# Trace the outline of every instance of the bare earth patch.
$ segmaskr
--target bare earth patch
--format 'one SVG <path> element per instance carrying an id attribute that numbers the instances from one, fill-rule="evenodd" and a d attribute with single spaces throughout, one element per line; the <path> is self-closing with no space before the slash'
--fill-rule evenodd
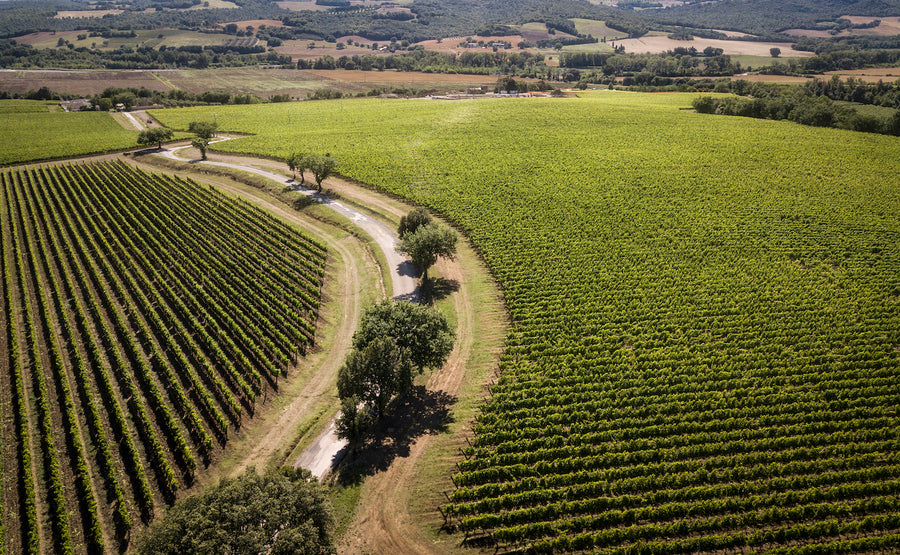
<path id="1" fill-rule="evenodd" d="M 117 15 L 123 13 L 123 10 L 115 9 L 110 9 L 106 10 L 82 10 L 60 11 L 53 17 L 56 19 L 81 18 L 101 18 L 105 15 Z"/>
<path id="2" fill-rule="evenodd" d="M 321 79 L 332 80 L 338 82 L 375 84 L 410 85 L 420 86 L 431 83 L 468 85 L 466 84 L 496 84 L 496 76 L 456 74 L 433 74 L 413 72 L 381 71 L 314 70 L 308 70 L 307 73 Z"/>
<path id="3" fill-rule="evenodd" d="M 626 53 L 660 53 L 672 50 L 678 47 L 686 48 L 695 47 L 699 52 L 708 47 L 721 48 L 726 55 L 737 55 L 770 56 L 770 48 L 776 47 L 781 49 L 781 57 L 813 57 L 815 53 L 793 50 L 791 43 L 777 42 L 764 42 L 736 41 L 716 39 L 696 38 L 692 40 L 674 40 L 664 36 L 647 36 L 639 38 L 616 40 L 615 45 L 624 46 Z"/>
<path id="4" fill-rule="evenodd" d="M 871 82 L 876 82 L 880 81 L 891 82 L 900 79 L 900 67 L 890 67 L 888 68 L 874 68 L 854 70 L 843 70 L 830 72 L 826 72 L 825 76 L 838 75 L 844 78 L 851 77 L 855 79 Z"/>
<path id="5" fill-rule="evenodd" d="M 97 94 L 109 86 L 145 88 L 157 91 L 165 91 L 171 88 L 155 77 L 154 72 L 143 70 L 103 71 L 76 70 L 0 70 L 0 90 L 13 93 L 17 92 L 22 93 L 45 86 L 55 92 L 86 96 Z"/>

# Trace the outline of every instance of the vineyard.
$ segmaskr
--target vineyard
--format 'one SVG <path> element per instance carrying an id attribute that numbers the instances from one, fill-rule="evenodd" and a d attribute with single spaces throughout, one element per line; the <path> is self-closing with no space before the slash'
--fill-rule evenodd
<path id="1" fill-rule="evenodd" d="M 278 381 L 313 342 L 326 254 L 322 246 L 255 208 L 187 180 L 144 173 L 120 162 L 10 170 L 0 173 L 2 232 L 3 359 L 0 380 L 0 457 L 5 543 L 8 553 L 94 553 L 123 551 L 134 524 L 149 521 L 158 507 L 172 502 L 227 442 L 230 433 L 251 417 L 260 394 L 277 388 Z"/>
<path id="2" fill-rule="evenodd" d="M 83 155 L 106 152 L 135 146 L 138 132 L 123 128 L 109 113 L 91 112 L 48 112 L 46 104 L 35 101 L 0 100 L 0 136 L 7 138 L 0 145 L 0 164 L 6 164 Z M 37 112 L 41 108 L 43 113 Z"/>
<path id="3" fill-rule="evenodd" d="M 900 139 L 741 118 L 719 118 L 688 112 L 691 95 L 610 93 L 558 100 L 521 99 L 445 102 L 367 100 L 216 109 L 220 128 L 257 135 L 221 145 L 229 150 L 284 156 L 297 146 L 335 155 L 345 175 L 428 205 L 445 214 L 470 235 L 502 286 L 513 324 L 496 384 L 492 385 L 453 475 L 447 478 L 442 523 L 472 546 L 541 552 L 580 550 L 613 553 L 760 552 L 833 553 L 896 552 L 900 547 L 900 193 Z M 177 129 L 212 114 L 202 108 L 154 114 Z"/>

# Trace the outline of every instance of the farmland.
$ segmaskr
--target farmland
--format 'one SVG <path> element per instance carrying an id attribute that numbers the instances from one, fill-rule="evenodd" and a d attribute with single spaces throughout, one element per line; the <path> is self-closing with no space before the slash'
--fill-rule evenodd
<path id="1" fill-rule="evenodd" d="M 900 393 L 900 204 L 898 138 L 740 118 L 719 118 L 688 112 L 692 95 L 603 93 L 578 98 L 442 102 L 369 100 L 162 111 L 153 114 L 174 128 L 215 114 L 222 129 L 256 135 L 222 144 L 224 149 L 280 156 L 297 149 L 334 154 L 345 175 L 433 207 L 469 234 L 503 288 L 512 323 L 501 365 L 502 374 L 475 421 L 456 474 L 447 477 L 446 525 L 474 545 L 544 550 L 595 549 L 607 552 L 771 551 L 799 545 L 848 552 L 894 550 L 900 545 L 898 440 Z"/>
<path id="2" fill-rule="evenodd" d="M 326 255 L 323 247 L 258 209 L 183 179 L 145 173 L 120 163 L 99 163 L 10 170 L 0 173 L 2 216 L 3 371 L 0 380 L 4 547 L 11 553 L 117 552 L 124 549 L 132 526 L 149 520 L 213 462 L 233 431 L 253 416 L 260 395 L 277 389 L 278 382 L 313 343 Z"/>
<path id="3" fill-rule="evenodd" d="M 0 100 L 0 136 L 11 139 L 4 140 L 0 149 L 0 165 L 26 161 L 90 154 L 126 148 L 135 146 L 138 132 L 125 129 L 108 113 L 90 112 L 67 113 L 61 112 L 50 113 L 45 105 L 42 113 L 23 110 L 37 110 L 42 103 L 30 101 Z"/>

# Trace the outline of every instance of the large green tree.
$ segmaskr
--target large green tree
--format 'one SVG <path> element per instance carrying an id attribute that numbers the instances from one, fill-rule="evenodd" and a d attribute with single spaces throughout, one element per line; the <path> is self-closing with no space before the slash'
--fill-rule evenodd
<path id="1" fill-rule="evenodd" d="M 353 337 L 353 347 L 359 351 L 380 337 L 391 338 L 400 350 L 403 358 L 411 363 L 413 369 L 421 373 L 427 368 L 437 368 L 443 365 L 453 348 L 455 335 L 444 315 L 438 310 L 407 301 L 384 300 L 366 310 Z M 412 385 L 410 378 L 400 384 L 400 392 L 407 391 Z"/>
<path id="2" fill-rule="evenodd" d="M 438 257 L 451 258 L 455 255 L 457 236 L 455 232 L 436 223 L 431 223 L 418 227 L 413 233 L 408 233 L 401 238 L 398 250 L 410 256 L 411 260 L 422 272 L 424 281 L 428 281 L 428 269 L 437 262 Z"/>
<path id="3" fill-rule="evenodd" d="M 396 302 L 386 300 L 366 310 L 353 339 L 353 348 L 338 374 L 338 391 L 342 404 L 342 414 L 337 424 L 339 436 L 356 443 L 363 438 L 370 423 L 383 417 L 390 402 L 395 396 L 404 394 L 412 390 L 414 373 L 442 366 L 452 350 L 455 336 L 443 314 L 436 310 L 406 301 Z"/>
<path id="4" fill-rule="evenodd" d="M 351 351 L 339 371 L 337 385 L 340 399 L 354 398 L 372 409 L 375 418 L 380 419 L 384 414 L 389 402 L 399 391 L 401 382 L 411 373 L 408 369 L 408 363 L 401 355 L 401 351 L 393 339 L 382 335 L 360 349 Z"/>
<path id="5" fill-rule="evenodd" d="M 136 142 L 140 145 L 153 144 L 157 144 L 157 148 L 161 149 L 162 142 L 171 140 L 173 136 L 172 130 L 162 127 L 154 127 L 141 131 Z"/>
<path id="6" fill-rule="evenodd" d="M 202 159 L 207 160 L 207 150 L 211 139 L 215 137 L 218 128 L 216 123 L 212 122 L 194 121 L 189 124 L 189 132 L 195 134 L 195 138 L 191 142 L 192 146 L 200 150 Z"/>
<path id="7" fill-rule="evenodd" d="M 201 494 L 184 498 L 170 508 L 163 519 L 153 524 L 136 541 L 137 552 L 142 555 L 191 554 L 256 554 L 261 553 L 280 554 L 321 555 L 335 553 L 332 539 L 333 519 L 330 505 L 322 488 L 306 469 L 281 468 L 260 477 L 253 468 L 236 478 L 223 480 L 215 487 Z"/>
<path id="8" fill-rule="evenodd" d="M 306 168 L 313 172 L 318 192 L 322 192 L 322 182 L 326 179 L 337 169 L 337 161 L 329 155 L 311 155 L 304 158 L 307 164 Z"/>

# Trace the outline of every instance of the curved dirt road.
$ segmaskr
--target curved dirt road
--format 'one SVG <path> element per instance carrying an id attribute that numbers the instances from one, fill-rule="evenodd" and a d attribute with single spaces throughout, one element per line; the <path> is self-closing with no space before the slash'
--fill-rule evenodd
<path id="1" fill-rule="evenodd" d="M 431 447 L 447 450 L 447 436 L 425 434 L 414 439 L 407 453 L 394 459 L 386 469 L 366 477 L 356 510 L 338 547 L 340 555 L 380 553 L 423 553 L 440 554 L 455 553 L 457 540 L 447 536 L 429 537 L 426 527 L 433 532 L 440 525 L 433 522 L 440 515 L 423 513 L 423 499 L 434 506 L 440 503 L 440 488 L 429 482 L 431 498 L 422 491 L 421 463 L 429 457 L 433 466 L 436 462 Z M 436 273 L 459 286 L 450 299 L 457 317 L 457 343 L 444 367 L 430 376 L 426 387 L 428 391 L 461 399 L 466 396 L 475 397 L 471 388 L 480 393 L 489 369 L 494 369 L 506 335 L 507 323 L 501 292 L 492 285 L 478 284 L 471 278 L 486 273 L 476 254 L 467 245 L 461 245 L 459 256 L 453 261 L 440 260 L 435 268 Z M 331 178 L 330 185 L 338 194 L 378 213 L 396 217 L 409 211 L 408 206 L 339 178 Z M 327 472 L 343 444 L 329 431 L 333 429 L 332 419 L 329 430 L 319 436 L 301 456 L 302 466 L 313 469 L 318 477 Z M 216 165 L 240 169 L 289 185 L 295 185 L 292 180 L 248 164 L 277 169 L 277 163 L 270 160 L 247 158 L 235 155 L 228 157 L 233 163 L 211 162 Z M 378 246 L 392 262 L 393 293 L 400 296 L 412 291 L 415 284 L 392 247 L 383 237 Z M 348 350 L 356 318 L 341 322 L 344 349 Z M 322 367 L 313 371 L 333 377 L 343 357 L 332 356 L 328 372 Z M 342 212 L 356 222 L 370 222 L 372 218 L 357 212 L 356 216 Z M 264 448 L 253 458 L 259 468 L 266 459 Z M 448 467 L 438 473 L 449 477 L 452 460 L 448 459 L 441 463 Z M 283 434 L 284 426 L 267 427 L 271 434 Z M 342 203 L 325 201 L 330 205 L 346 208 Z M 455 441 L 461 443 L 463 438 L 457 430 Z M 393 236 L 393 230 L 385 225 L 388 236 Z M 455 453 L 456 445 L 449 447 L 450 453 Z M 380 234 L 370 232 L 374 238 Z"/>
<path id="2" fill-rule="evenodd" d="M 417 283 L 414 277 L 413 268 L 410 262 L 396 250 L 398 239 L 396 232 L 388 225 L 362 213 L 357 209 L 301 186 L 292 179 L 276 173 L 245 164 L 207 160 L 197 163 L 235 169 L 255 174 L 288 186 L 313 198 L 319 202 L 352 221 L 355 225 L 370 235 L 383 253 L 387 261 L 391 277 L 393 297 L 398 300 L 402 299 L 411 300 L 416 298 Z M 307 468 L 318 478 L 325 476 L 340 459 L 347 442 L 337 437 L 335 423 L 338 415 L 334 415 L 325 431 L 312 442 L 292 465 Z M 181 146 L 161 152 L 162 156 L 176 160 L 185 161 L 175 153 L 191 146 Z M 270 433 L 279 433 L 284 428 L 273 428 Z M 216 143 L 229 139 L 221 137 Z"/>

